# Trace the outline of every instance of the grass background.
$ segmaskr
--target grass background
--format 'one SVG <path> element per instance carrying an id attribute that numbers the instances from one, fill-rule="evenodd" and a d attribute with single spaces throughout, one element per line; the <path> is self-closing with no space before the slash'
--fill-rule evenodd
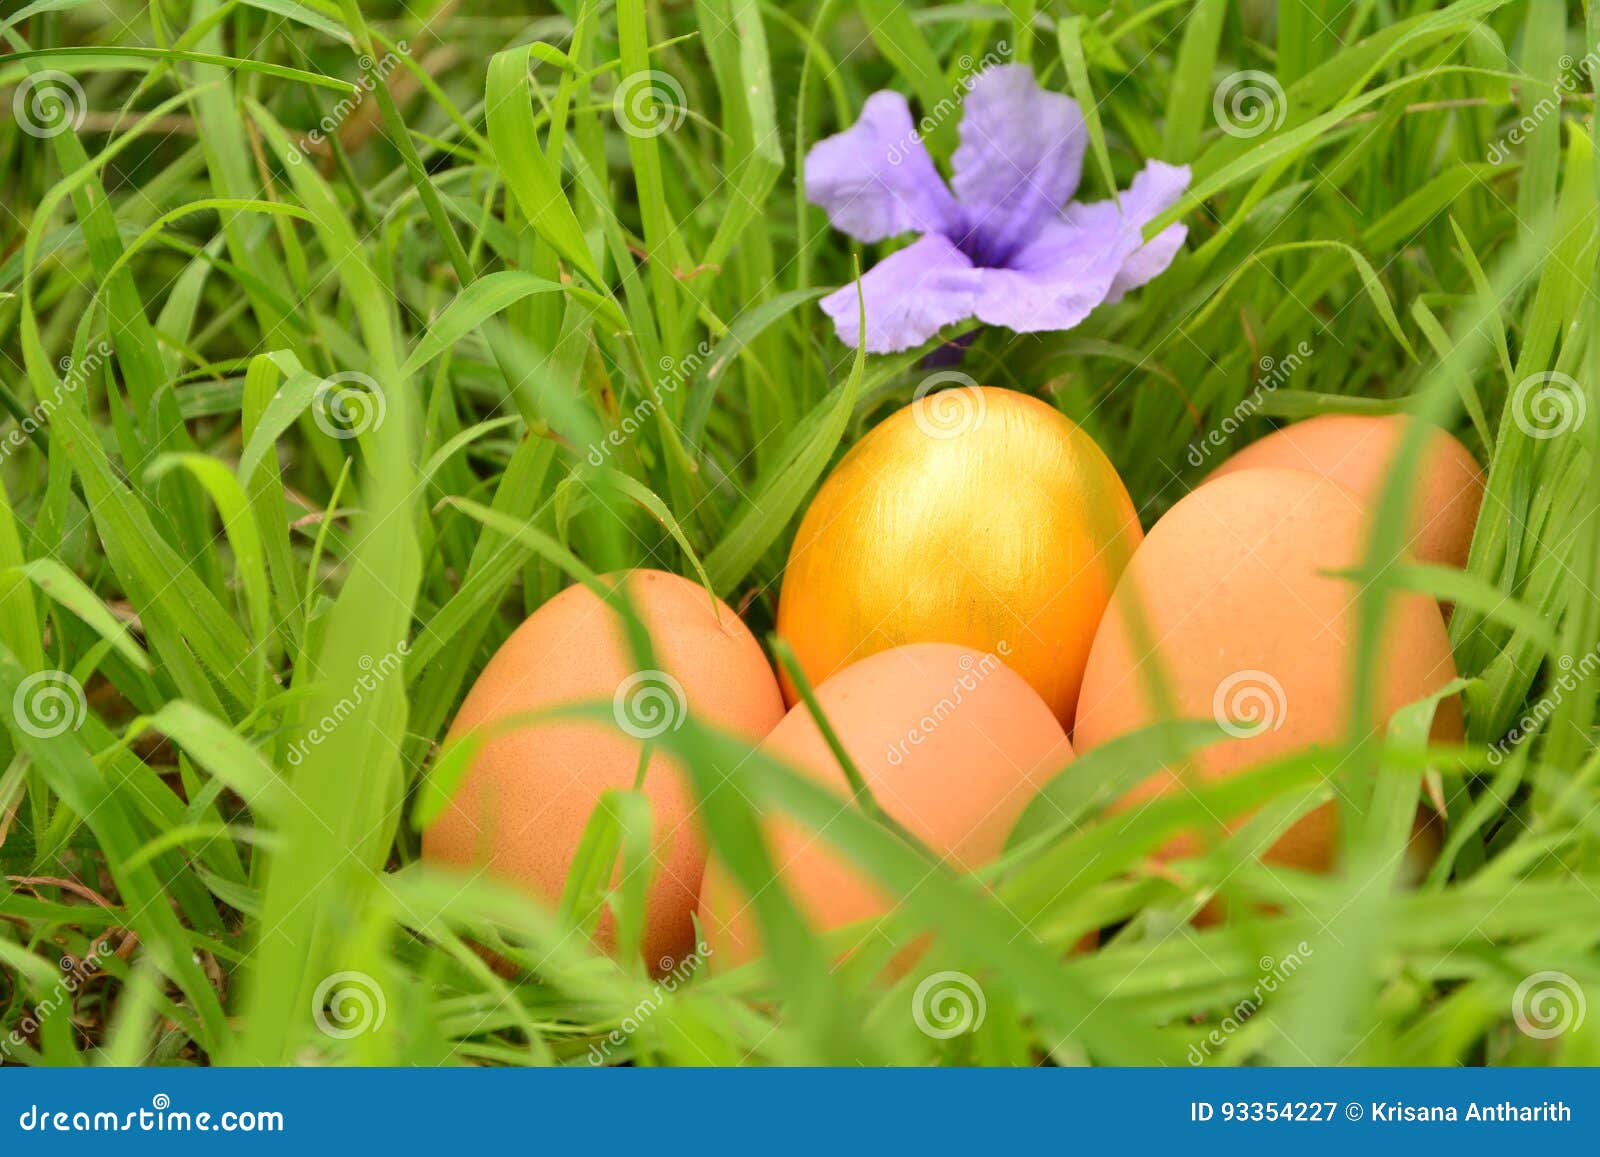
<path id="1" fill-rule="evenodd" d="M 0 17 L 0 400 L 8 411 L 0 472 L 0 869 L 0 1043 L 16 1063 L 592 1063 L 994 1063 L 1401 1063 L 1600 1063 L 1600 1013 L 1542 1039 L 1513 1024 L 1514 993 L 1535 972 L 1562 973 L 1570 1006 L 1600 979 L 1600 817 L 1594 807 L 1600 417 L 1593 66 L 1600 14 L 1546 0 L 1317 0 L 901 4 L 887 0 L 556 3 L 513 13 L 451 2 L 35 0 Z M 1192 194 L 1163 221 L 1187 221 L 1190 241 L 1166 276 L 1067 334 L 978 333 L 962 368 L 980 380 L 1044 396 L 1090 431 L 1120 469 L 1147 526 L 1206 471 L 1189 454 L 1216 430 L 1233 446 L 1307 413 L 1413 410 L 1454 429 L 1488 469 L 1488 491 L 1467 574 L 1374 566 L 1359 647 L 1370 670 L 1382 591 L 1399 583 L 1446 596 L 1469 716 L 1465 748 L 1425 753 L 1426 704 L 1374 740 L 1278 764 L 1113 822 L 1098 807 L 1197 735 L 1164 727 L 1074 765 L 981 890 L 941 872 L 869 819 L 693 722 L 661 739 L 692 767 L 712 840 L 752 887 L 770 879 L 749 800 L 806 817 L 903 901 L 882 942 L 933 930 L 936 943 L 912 976 L 877 976 L 888 949 L 837 968 L 778 888 L 761 889 L 762 925 L 786 947 L 765 967 L 670 986 L 589 954 L 572 923 L 481 882 L 465 889 L 418 869 L 416 828 L 450 780 L 434 749 L 474 673 L 527 612 L 575 578 L 642 563 L 704 578 L 765 636 L 796 515 L 831 461 L 922 381 L 921 354 L 854 359 L 814 307 L 857 258 L 799 191 L 804 152 L 888 86 L 935 110 L 982 60 L 1021 60 L 1093 111 L 1084 196 L 1102 196 L 1151 157 L 1193 165 Z M 1259 869 L 1249 850 L 1308 803 L 1340 798 L 1350 835 L 1345 871 L 1323 879 Z M 980 979 L 987 1012 L 977 1031 L 936 1040 L 907 1015 L 919 979 L 947 967 Z M 1419 888 L 1390 888 L 1416 795 L 1429 783 L 1448 803 L 1447 849 Z M 1263 808 L 1246 831 L 1165 872 L 1144 857 L 1200 815 Z M 1245 70 L 1268 103 L 1249 135 L 1224 132 L 1216 97 Z M 1274 902 L 1223 927 L 1191 927 L 1196 898 L 1215 888 Z M 13 92 L 64 91 L 70 131 L 40 131 Z M 592 828 L 595 864 L 637 847 L 634 809 Z M 350 982 L 359 1034 L 328 1034 L 312 1016 Z M 20 725 L 47 672 L 71 727 Z M 1370 557 L 1389 558 L 1405 524 L 1399 488 L 1384 502 Z M 538 980 L 502 980 L 468 943 L 539 966 Z M 329 420 L 326 380 L 354 390 L 343 426 Z M 956 141 L 950 115 L 928 137 L 942 166 Z M 1305 348 L 1288 380 L 1257 390 L 1274 365 Z M 1550 373 L 1574 386 L 1533 396 L 1518 385 Z M 1061 958 L 1092 928 L 1108 929 L 1097 951 Z M 625 938 L 641 897 L 615 895 Z M 737 763 L 742 792 L 710 791 Z"/>

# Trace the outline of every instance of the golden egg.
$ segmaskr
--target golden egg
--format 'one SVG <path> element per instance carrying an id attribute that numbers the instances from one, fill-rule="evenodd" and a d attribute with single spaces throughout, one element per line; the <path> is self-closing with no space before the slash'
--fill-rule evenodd
<path id="1" fill-rule="evenodd" d="M 885 650 L 846 668 L 814 689 L 821 709 L 882 810 L 957 869 L 973 870 L 997 858 L 1013 825 L 1040 788 L 1072 758 L 1063 729 L 1043 699 L 992 653 L 935 642 Z M 762 822 L 780 879 L 816 929 L 827 932 L 889 912 L 894 902 L 823 838 L 796 821 L 772 814 Z M 760 939 L 753 908 L 715 857 L 706 868 L 700 907 L 701 922 L 715 967 L 733 967 L 760 954 Z M 807 706 L 792 708 L 761 745 L 761 752 L 811 775 L 841 796 L 840 807 L 853 807 L 847 781 Z"/>
<path id="2" fill-rule="evenodd" d="M 1150 664 L 1160 661 L 1176 718 L 1217 719 L 1232 735 L 1198 752 L 1193 769 L 1206 778 L 1221 777 L 1293 751 L 1345 742 L 1349 734 L 1360 591 L 1353 581 L 1324 573 L 1359 566 L 1365 552 L 1369 513 L 1355 494 L 1329 478 L 1296 469 L 1262 468 L 1227 474 L 1192 491 L 1156 523 L 1126 569 L 1097 633 L 1087 666 L 1073 737 L 1077 750 L 1083 753 L 1161 718 L 1149 689 Z M 1433 599 L 1402 592 L 1386 606 L 1380 655 L 1372 673 L 1374 726 L 1381 729 L 1395 709 L 1437 690 L 1456 676 L 1444 621 Z M 1303 817 L 1282 836 L 1266 858 L 1309 870 L 1327 870 L 1337 853 L 1337 809 L 1330 803 Z M 1175 768 L 1147 780 L 1124 801 L 1127 806 L 1182 787 Z M 1435 738 L 1460 741 L 1459 704 L 1452 696 L 1436 713 Z M 1134 606 L 1140 606 L 1153 651 L 1136 644 L 1131 624 Z M 1162 854 L 1191 854 L 1198 846 L 1194 839 L 1180 839 Z"/>
<path id="3" fill-rule="evenodd" d="M 1400 442 L 1415 418 L 1408 415 L 1381 416 L 1323 415 L 1289 425 L 1240 450 L 1210 474 L 1208 481 L 1250 468 L 1275 467 L 1298 469 L 1327 476 L 1347 487 L 1369 504 L 1378 499 L 1387 483 Z M 1482 472 L 1472 455 L 1452 434 L 1430 427 L 1410 495 L 1410 550 L 1420 562 L 1464 568 L 1484 491 Z"/>
<path id="4" fill-rule="evenodd" d="M 603 792 L 633 788 L 643 744 L 690 713 L 712 725 L 759 740 L 780 720 L 784 709 L 776 679 L 758 643 L 734 612 L 696 584 L 664 571 L 636 570 L 602 580 L 611 583 L 622 577 L 632 605 L 650 634 L 657 669 L 636 672 L 618 614 L 585 586 L 571 586 L 540 607 L 502 644 L 468 693 L 445 741 L 496 720 L 564 703 L 612 701 L 618 725 L 565 721 L 528 726 L 489 739 L 477 753 L 448 806 L 422 835 L 423 860 L 469 869 L 484 868 L 552 905 L 558 902 L 582 832 Z M 657 745 L 646 764 L 642 789 L 652 805 L 655 877 L 648 898 L 643 950 L 646 961 L 680 960 L 695 946 L 692 919 L 705 860 L 705 842 L 693 818 L 696 801 L 687 776 Z M 598 934 L 604 946 L 612 944 L 612 922 L 607 911 Z"/>
<path id="5" fill-rule="evenodd" d="M 1116 580 L 1142 535 L 1133 504 L 1110 461 L 1082 428 L 1042 401 L 1009 390 L 966 385 L 926 395 L 883 421 L 850 450 L 820 489 L 801 523 L 791 550 L 780 594 L 777 624 L 813 684 L 867 655 L 912 642 L 945 642 L 999 655 L 1037 691 L 1062 722 L 1070 721 L 1093 632 Z"/>

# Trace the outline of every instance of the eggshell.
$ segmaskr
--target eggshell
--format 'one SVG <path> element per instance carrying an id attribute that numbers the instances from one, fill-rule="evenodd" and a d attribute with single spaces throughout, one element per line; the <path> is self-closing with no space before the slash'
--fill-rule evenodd
<path id="1" fill-rule="evenodd" d="M 990 654 L 948 644 L 930 643 L 897 647 L 856 662 L 814 689 L 824 713 L 882 809 L 958 869 L 974 870 L 999 856 L 1011 827 L 1040 787 L 1071 760 L 1071 749 L 1052 711 L 1022 678 Z M 767 816 L 762 823 L 781 879 L 814 926 L 824 932 L 889 912 L 893 901 L 812 830 L 782 816 Z M 701 922 L 717 969 L 744 963 L 760 953 L 756 914 L 735 882 L 713 856 L 707 868 L 700 906 Z M 844 808 L 849 785 L 809 710 L 802 703 L 791 710 L 760 746 L 763 753 L 811 775 L 839 793 Z"/>
<path id="2" fill-rule="evenodd" d="M 1195 489 L 1158 521 L 1124 573 L 1093 643 L 1073 734 L 1080 753 L 1160 719 L 1147 689 L 1149 657 L 1133 643 L 1129 609 L 1139 601 L 1179 718 L 1219 718 L 1234 726 L 1254 725 L 1256 732 L 1218 742 L 1198 752 L 1194 768 L 1205 777 L 1219 777 L 1311 745 L 1342 743 L 1348 735 L 1360 593 L 1352 582 L 1318 572 L 1355 567 L 1364 555 L 1369 514 L 1357 496 L 1333 480 L 1298 469 L 1264 468 L 1234 472 Z M 1375 726 L 1382 727 L 1394 710 L 1443 686 L 1456 675 L 1441 610 L 1425 595 L 1394 595 L 1385 618 L 1376 676 Z M 1335 854 L 1337 811 L 1331 804 L 1302 817 L 1269 852 L 1267 859 L 1311 870 L 1327 870 Z M 1175 768 L 1147 780 L 1124 801 L 1129 805 L 1181 787 Z M 1435 738 L 1460 740 L 1459 704 L 1452 696 L 1436 713 Z M 1162 854 L 1190 854 L 1197 844 L 1182 838 Z"/>
<path id="3" fill-rule="evenodd" d="M 1280 467 L 1305 470 L 1335 479 L 1370 504 L 1381 496 L 1402 438 L 1415 418 L 1408 415 L 1381 416 L 1323 415 L 1286 426 L 1239 451 L 1215 470 L 1208 482 L 1249 468 Z M 1464 568 L 1484 490 L 1482 472 L 1472 455 L 1453 435 L 1430 427 L 1412 495 L 1410 549 L 1420 562 Z"/>
<path id="4" fill-rule="evenodd" d="M 821 487 L 797 531 L 783 581 L 776 625 L 813 684 L 872 653 L 910 642 L 949 642 L 992 653 L 1008 643 L 1006 661 L 1043 697 L 1064 725 L 1070 720 L 1092 634 L 1120 570 L 1142 536 L 1134 507 L 1110 462 L 1084 431 L 1045 402 L 1008 390 L 971 386 L 929 394 L 884 420 L 855 445 Z"/>
<path id="5" fill-rule="evenodd" d="M 448 807 L 423 834 L 422 853 L 426 861 L 468 868 L 486 865 L 494 875 L 519 883 L 551 905 L 559 899 L 584 827 L 603 791 L 633 787 L 644 740 L 604 724 L 566 721 L 522 728 L 487 741 L 475 758 Z M 658 667 L 682 688 L 682 706 L 710 724 L 759 740 L 783 717 L 778 683 L 758 643 L 734 612 L 688 579 L 656 570 L 635 570 L 603 581 L 624 580 L 633 605 L 649 632 Z M 446 739 L 504 717 L 568 702 L 610 700 L 635 671 L 619 616 L 585 586 L 571 586 L 544 604 L 504 642 L 467 695 Z M 686 775 L 658 746 L 649 759 L 642 788 L 653 806 L 656 872 L 649 899 L 643 950 L 647 961 L 680 960 L 694 945 L 692 919 L 704 865 L 705 844 L 691 817 L 696 803 Z M 664 725 L 662 717 L 645 715 L 655 691 L 654 709 L 678 711 L 671 682 L 652 672 L 630 685 L 641 733 Z M 609 911 L 601 925 L 600 940 L 609 946 L 612 934 Z"/>

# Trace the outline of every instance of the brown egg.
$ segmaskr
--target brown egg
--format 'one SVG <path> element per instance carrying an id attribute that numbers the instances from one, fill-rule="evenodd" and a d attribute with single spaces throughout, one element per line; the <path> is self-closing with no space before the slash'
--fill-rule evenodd
<path id="1" fill-rule="evenodd" d="M 854 446 L 820 488 L 798 528 L 785 571 L 778 608 L 778 634 L 792 645 L 801 667 L 814 684 L 871 653 L 907 643 L 946 642 L 998 653 L 1048 702 L 1064 726 L 1070 721 L 1093 631 L 1121 569 L 1142 535 L 1135 509 L 1112 463 L 1083 429 L 1047 403 L 1015 391 L 970 385 L 926 395 L 888 417 Z"/>
<path id="2" fill-rule="evenodd" d="M 1071 749 L 1052 711 L 1027 683 L 992 654 L 948 644 L 928 643 L 891 648 L 851 665 L 816 688 L 818 703 L 882 809 L 955 867 L 972 870 L 998 857 L 1013 824 L 1040 787 L 1071 760 Z M 765 820 L 765 830 L 780 877 L 815 928 L 826 932 L 891 911 L 893 901 L 813 831 L 794 821 L 774 816 Z M 753 907 L 714 857 L 707 867 L 699 914 L 716 968 L 745 963 L 759 954 L 759 933 Z M 762 752 L 809 773 L 845 797 L 848 784 L 809 710 L 802 703 L 791 710 L 761 745 Z"/>
<path id="3" fill-rule="evenodd" d="M 478 752 L 448 807 L 422 835 L 424 860 L 466 868 L 485 867 L 553 905 L 559 898 L 582 831 L 603 791 L 633 787 L 644 741 L 681 722 L 686 709 L 711 724 L 758 740 L 782 718 L 784 708 L 776 679 L 758 643 L 734 612 L 696 584 L 665 571 L 635 570 L 603 580 L 624 579 L 631 602 L 650 634 L 659 671 L 635 672 L 619 616 L 586 587 L 573 585 L 544 604 L 507 639 L 469 691 L 446 740 L 490 721 L 566 702 L 611 700 L 620 726 L 566 721 L 525 727 L 489 740 Z M 696 798 L 683 771 L 657 747 L 647 765 L 642 789 L 652 803 L 656 874 L 649 896 L 643 952 L 653 968 L 682 958 L 694 945 L 692 918 L 705 861 L 705 845 L 692 817 Z M 603 945 L 612 942 L 609 911 L 599 929 Z"/>
<path id="4" fill-rule="evenodd" d="M 1418 420 L 1408 415 L 1381 416 L 1322 415 L 1284 427 L 1236 453 L 1209 476 L 1208 482 L 1248 468 L 1279 467 L 1305 470 L 1334 479 L 1370 503 L 1378 499 L 1388 479 L 1389 468 L 1410 422 Z M 1410 549 L 1419 561 L 1461 568 L 1465 565 L 1484 489 L 1482 473 L 1470 452 L 1448 432 L 1435 428 L 1428 433 L 1412 499 Z"/>
<path id="5" fill-rule="evenodd" d="M 1355 494 L 1328 478 L 1304 471 L 1268 468 L 1234 472 L 1194 490 L 1156 523 L 1124 573 L 1090 651 L 1073 739 L 1081 753 L 1160 718 L 1148 691 L 1148 657 L 1133 644 L 1129 610 L 1137 599 L 1169 686 L 1175 717 L 1216 718 L 1236 734 L 1198 752 L 1193 768 L 1207 778 L 1219 777 L 1311 745 L 1342 743 L 1348 735 L 1360 592 L 1352 582 L 1318 572 L 1355 567 L 1363 556 L 1368 513 Z M 1423 595 L 1401 594 L 1388 606 L 1377 668 L 1376 727 L 1382 727 L 1396 708 L 1436 690 L 1456 676 L 1440 608 Z M 1327 870 L 1335 854 L 1337 813 L 1331 803 L 1300 819 L 1270 851 L 1267 859 L 1310 870 Z M 1175 768 L 1148 779 L 1124 801 L 1127 806 L 1180 787 Z M 1460 740 L 1462 724 L 1454 697 L 1439 706 L 1434 737 Z M 1188 837 L 1163 850 L 1163 855 L 1191 854 L 1198 844 Z"/>

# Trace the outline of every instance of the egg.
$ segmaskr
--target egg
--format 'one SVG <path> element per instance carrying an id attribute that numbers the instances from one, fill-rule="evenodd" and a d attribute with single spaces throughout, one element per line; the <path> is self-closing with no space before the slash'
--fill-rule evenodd
<path id="1" fill-rule="evenodd" d="M 1231 736 L 1197 752 L 1193 768 L 1212 780 L 1309 746 L 1343 743 L 1349 732 L 1360 592 L 1353 582 L 1321 572 L 1356 567 L 1364 555 L 1369 514 L 1357 495 L 1332 479 L 1302 470 L 1262 468 L 1232 472 L 1191 491 L 1154 525 L 1118 584 L 1089 656 L 1073 739 L 1080 753 L 1161 719 L 1149 692 L 1150 663 L 1159 659 L 1177 718 L 1217 718 Z M 1402 592 L 1387 605 L 1380 652 L 1371 677 L 1376 681 L 1375 726 L 1381 728 L 1396 709 L 1441 688 L 1456 675 L 1439 606 L 1425 596 Z M 1329 869 L 1337 850 L 1337 810 L 1331 802 L 1299 819 L 1267 854 L 1270 861 L 1310 870 Z M 1436 712 L 1435 738 L 1460 741 L 1460 704 L 1451 696 Z M 1180 786 L 1176 768 L 1148 779 L 1123 802 L 1130 806 Z M 1133 606 L 1141 606 L 1153 654 L 1136 645 L 1130 625 Z M 1191 854 L 1199 844 L 1188 836 L 1162 851 L 1161 856 Z"/>
<path id="2" fill-rule="evenodd" d="M 797 530 L 782 583 L 777 618 L 778 633 L 793 647 L 801 668 L 814 684 L 867 655 L 907 643 L 946 642 L 998 654 L 1040 694 L 1064 725 L 1070 721 L 1093 631 L 1118 576 L 1142 534 L 1133 505 L 1111 462 L 1080 427 L 1043 401 L 1003 389 L 966 385 L 921 397 L 883 421 L 853 447 L 823 484 Z"/>
<path id="3" fill-rule="evenodd" d="M 814 689 L 820 707 L 881 809 L 957 869 L 972 870 L 994 860 L 1031 797 L 1071 760 L 1071 748 L 1053 712 L 1026 682 L 993 654 L 949 644 L 923 643 L 888 649 L 854 663 Z M 779 877 L 816 930 L 828 931 L 890 912 L 894 901 L 813 831 L 793 820 L 769 814 L 762 823 Z M 755 912 L 736 883 L 714 857 L 706 870 L 699 915 L 715 967 L 743 964 L 761 953 Z M 807 706 L 794 707 L 760 745 L 760 752 L 808 774 L 841 795 L 841 807 L 851 807 L 848 783 Z"/>
<path id="4" fill-rule="evenodd" d="M 608 585 L 620 581 L 650 636 L 658 670 L 638 672 L 627 648 L 620 616 L 584 585 L 571 586 L 548 601 L 514 631 L 492 658 L 467 695 L 445 741 L 500 719 L 563 703 L 613 701 L 619 724 L 562 721 L 523 727 L 490 739 L 477 752 L 447 807 L 422 835 L 422 857 L 432 863 L 471 869 L 482 867 L 552 905 L 558 902 L 584 827 L 604 791 L 634 786 L 643 743 L 682 720 L 685 711 L 710 724 L 758 741 L 782 718 L 784 709 L 776 678 L 757 641 L 731 609 L 688 580 L 658 570 L 635 570 L 603 578 Z M 693 916 L 707 849 L 693 818 L 696 799 L 683 770 L 656 746 L 646 764 L 642 788 L 652 807 L 655 876 L 648 896 L 643 951 L 646 961 L 681 960 L 694 946 Z M 611 946 L 614 931 L 608 910 L 598 933 L 602 946 Z"/>
<path id="5" fill-rule="evenodd" d="M 1381 496 L 1402 438 L 1416 418 L 1408 415 L 1381 416 L 1323 415 L 1289 425 L 1240 450 L 1209 475 L 1208 482 L 1249 468 L 1280 467 L 1305 470 L 1335 479 L 1371 505 Z M 1410 549 L 1420 562 L 1464 568 L 1484 490 L 1482 472 L 1469 450 L 1447 432 L 1430 427 L 1411 495 Z"/>

